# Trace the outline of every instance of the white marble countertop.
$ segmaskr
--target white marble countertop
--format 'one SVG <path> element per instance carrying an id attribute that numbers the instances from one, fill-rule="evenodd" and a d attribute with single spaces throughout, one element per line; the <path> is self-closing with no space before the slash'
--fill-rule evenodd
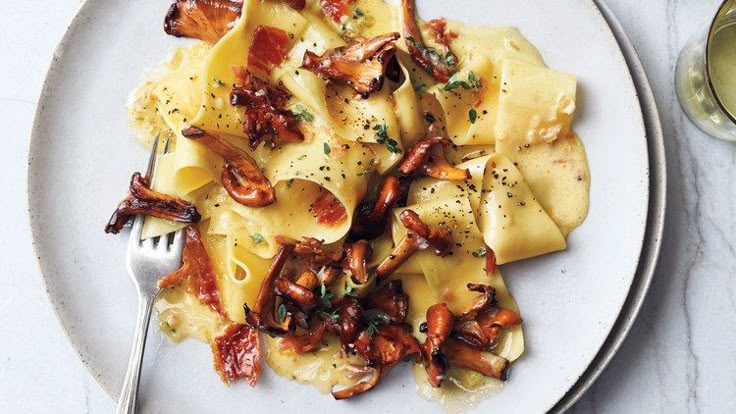
<path id="1" fill-rule="evenodd" d="M 677 104 L 672 82 L 677 53 L 691 34 L 703 28 L 721 0 L 608 0 L 639 52 L 654 89 L 665 133 L 669 177 L 667 225 L 660 263 L 650 293 L 634 327 L 621 350 L 596 384 L 576 406 L 574 412 L 668 412 L 736 412 L 736 196 L 736 145 L 707 137 L 688 122 Z M 7 269 L 0 285 L 5 293 L 0 298 L 0 413 L 32 412 L 113 412 L 114 404 L 86 371 L 60 328 L 47 299 L 31 245 L 26 207 L 26 159 L 35 106 L 52 53 L 79 4 L 79 0 L 25 0 L 6 3 L 3 8 L 4 31 L 0 38 L 0 120 L 6 131 L 0 158 L 0 181 L 6 203 L 0 204 L 0 214 L 6 220 L 0 230 L 0 268 Z"/>

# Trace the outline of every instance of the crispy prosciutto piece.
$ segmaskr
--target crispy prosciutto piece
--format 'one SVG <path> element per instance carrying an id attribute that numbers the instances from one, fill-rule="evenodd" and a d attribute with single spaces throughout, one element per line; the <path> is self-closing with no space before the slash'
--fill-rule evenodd
<path id="1" fill-rule="evenodd" d="M 452 181 L 462 181 L 470 179 L 471 175 L 469 169 L 460 169 L 448 163 L 444 153 L 444 149 L 451 146 L 452 142 L 446 138 L 436 137 L 418 142 L 410 151 L 406 158 L 401 163 L 399 169 L 402 175 L 409 176 L 418 173 L 437 179 Z"/>
<path id="2" fill-rule="evenodd" d="M 167 34 L 180 37 L 196 38 L 213 44 L 220 40 L 234 25 L 241 14 L 242 2 L 226 0 L 177 0 L 170 7 L 165 17 L 164 24 L 164 29 Z"/>
<path id="3" fill-rule="evenodd" d="M 440 387 L 445 377 L 446 372 L 449 366 L 446 356 L 442 351 L 442 347 L 452 330 L 454 323 L 454 316 L 445 303 L 432 305 L 427 311 L 427 320 L 426 324 L 427 332 L 427 338 L 422 346 L 423 360 L 430 384 L 434 387 Z"/>
<path id="4" fill-rule="evenodd" d="M 118 205 L 105 228 L 105 232 L 117 234 L 132 216 L 140 214 L 177 222 L 190 224 L 199 222 L 201 216 L 193 204 L 181 199 L 149 189 L 149 181 L 138 172 L 131 177 L 129 192 L 125 199 Z"/>
<path id="5" fill-rule="evenodd" d="M 188 226 L 185 231 L 185 242 L 182 255 L 182 266 L 177 270 L 160 279 L 157 284 L 161 289 L 178 286 L 183 284 L 188 292 L 196 296 L 198 300 L 226 319 L 227 315 L 222 305 L 216 281 L 216 276 L 211 262 L 201 238 L 200 232 L 197 226 Z"/>
<path id="6" fill-rule="evenodd" d="M 342 23 L 344 19 L 349 17 L 350 13 L 350 7 L 351 3 L 354 3 L 354 0 L 320 0 L 320 6 L 324 15 L 328 16 L 336 23 Z"/>
<path id="7" fill-rule="evenodd" d="M 262 79 L 268 79 L 272 69 L 280 65 L 285 59 L 288 52 L 287 47 L 289 43 L 288 34 L 284 31 L 274 27 L 259 25 L 255 30 L 248 53 L 247 70 Z"/>
<path id="8" fill-rule="evenodd" d="M 365 98 L 374 92 L 379 90 L 383 87 L 384 79 L 398 80 L 400 71 L 396 57 L 396 46 L 394 42 L 400 37 L 399 33 L 394 32 L 377 36 L 367 40 L 345 47 L 339 47 L 327 50 L 321 57 L 310 51 L 306 50 L 303 58 L 302 67 L 323 75 L 332 80 L 350 85 L 356 92 Z"/>
<path id="9" fill-rule="evenodd" d="M 487 275 L 492 276 L 496 272 L 497 266 L 496 256 L 494 251 L 491 247 L 486 245 L 485 248 L 486 253 L 485 260 L 485 270 Z"/>
<path id="10" fill-rule="evenodd" d="M 327 226 L 336 226 L 347 218 L 347 212 L 341 201 L 330 192 L 325 190 L 320 192 L 319 196 L 317 198 L 310 206 L 310 210 L 318 223 Z"/>
<path id="11" fill-rule="evenodd" d="M 251 207 L 263 207 L 273 204 L 276 200 L 275 191 L 252 158 L 242 150 L 233 146 L 223 139 L 197 128 L 190 127 L 182 131 L 182 135 L 204 145 L 224 158 L 225 164 L 221 177 L 223 185 L 231 197 L 240 204 Z"/>
<path id="12" fill-rule="evenodd" d="M 389 255 L 379 264 L 376 270 L 377 280 L 382 281 L 392 274 L 418 250 L 423 250 L 433 247 L 436 255 L 443 257 L 449 253 L 453 245 L 453 241 L 451 233 L 446 228 L 435 226 L 430 226 L 423 222 L 415 212 L 411 210 L 405 210 L 400 215 L 400 220 L 407 230 L 407 234 L 399 242 Z"/>
<path id="13" fill-rule="evenodd" d="M 289 95 L 286 91 L 271 85 L 245 69 L 238 68 L 234 70 L 240 83 L 232 91 L 230 97 L 230 103 L 235 106 L 242 106 L 245 110 L 244 132 L 248 135 L 250 148 L 254 150 L 261 142 L 265 141 L 274 146 L 295 142 L 302 142 L 305 138 L 299 130 L 293 113 L 285 108 Z"/>
<path id="14" fill-rule="evenodd" d="M 440 47 L 436 49 L 429 47 L 424 41 L 416 19 L 415 0 L 402 0 L 402 12 L 403 34 L 410 56 L 415 63 L 429 73 L 439 82 L 447 82 L 452 74 L 456 72 L 458 59 L 448 46 L 444 44 L 438 43 Z"/>
<path id="15" fill-rule="evenodd" d="M 248 325 L 234 324 L 227 327 L 222 335 L 215 338 L 211 345 L 214 358 L 214 367 L 223 382 L 229 384 L 243 377 L 253 388 L 257 383 L 261 368 L 260 353 L 260 342 L 258 331 Z"/>
<path id="16" fill-rule="evenodd" d="M 430 31 L 436 42 L 442 45 L 449 47 L 451 41 L 457 38 L 458 34 L 452 31 L 447 28 L 447 20 L 444 18 L 438 18 L 430 20 L 426 24 L 426 26 Z"/>

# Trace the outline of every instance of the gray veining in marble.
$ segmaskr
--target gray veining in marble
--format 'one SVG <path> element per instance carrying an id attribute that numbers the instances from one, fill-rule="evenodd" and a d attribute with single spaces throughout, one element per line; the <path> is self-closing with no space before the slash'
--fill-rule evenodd
<path id="1" fill-rule="evenodd" d="M 736 190 L 736 144 L 711 139 L 692 126 L 681 111 L 675 97 L 672 81 L 677 54 L 689 36 L 703 27 L 721 0 L 608 0 L 636 47 L 653 85 L 665 132 L 669 179 L 667 222 L 661 260 L 649 295 L 635 325 L 622 348 L 596 384 L 572 410 L 576 413 L 736 413 Z M 0 203 L 0 216 L 6 220 L 0 228 L 0 268 L 4 269 L 0 307 L 0 413 L 111 412 L 114 405 L 87 373 L 61 331 L 46 298 L 32 251 L 25 207 L 25 171 L 27 146 L 35 105 L 51 54 L 80 1 L 76 0 L 27 0 L 4 3 L 2 15 L 5 26 L 0 39 L 0 120 L 6 131 L 0 156 L 0 181 L 6 203 Z"/>

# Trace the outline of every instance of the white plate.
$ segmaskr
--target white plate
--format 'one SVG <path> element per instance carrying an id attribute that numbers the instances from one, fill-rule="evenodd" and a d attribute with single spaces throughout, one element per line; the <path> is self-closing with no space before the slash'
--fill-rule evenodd
<path id="1" fill-rule="evenodd" d="M 443 0 L 419 0 L 420 15 L 426 18 L 441 16 L 476 24 L 517 26 L 539 48 L 550 67 L 579 75 L 579 110 L 575 126 L 586 145 L 592 177 L 590 213 L 585 223 L 571 234 L 567 251 L 501 268 L 525 318 L 527 353 L 515 366 L 503 392 L 477 405 L 476 411 L 546 412 L 571 388 L 593 360 L 617 320 L 635 275 L 646 227 L 649 191 L 647 142 L 641 109 L 628 68 L 614 36 L 591 0 L 517 0 L 453 0 L 451 9 Z M 74 19 L 53 60 L 39 105 L 30 152 L 29 195 L 34 240 L 51 301 L 63 326 L 86 366 L 107 392 L 116 397 L 124 375 L 135 316 L 135 292 L 124 269 L 125 237 L 106 236 L 102 229 L 123 192 L 132 170 L 144 167 L 146 153 L 131 140 L 124 107 L 129 93 L 142 78 L 144 69 L 156 65 L 176 41 L 162 32 L 162 20 L 168 1 L 88 0 Z M 296 410 L 307 412 L 349 408 L 356 412 L 437 412 L 440 407 L 417 396 L 408 369 L 397 368 L 378 389 L 354 401 L 337 402 L 309 387 L 277 378 L 267 370 L 256 390 L 239 383 L 230 390 L 222 385 L 211 367 L 210 347 L 193 340 L 173 346 L 152 324 L 143 373 L 141 401 L 144 412 L 196 412 Z"/>

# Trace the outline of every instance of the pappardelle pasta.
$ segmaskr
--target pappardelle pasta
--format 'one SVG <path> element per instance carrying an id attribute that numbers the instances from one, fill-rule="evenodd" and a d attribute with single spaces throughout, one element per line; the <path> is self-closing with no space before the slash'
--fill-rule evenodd
<path id="1" fill-rule="evenodd" d="M 151 178 L 135 174 L 128 195 L 115 212 L 105 231 L 117 233 L 134 214 L 145 214 L 144 239 L 186 227 L 182 268 L 160 280 L 161 292 L 156 303 L 162 331 L 176 342 L 193 336 L 212 345 L 215 369 L 226 384 L 242 378 L 255 387 L 263 360 L 279 375 L 313 385 L 341 400 L 372 390 L 395 366 L 412 363 L 420 392 L 448 404 L 496 390 L 524 349 L 521 312 L 502 279 L 499 265 L 566 249 L 566 235 L 583 222 L 588 210 L 589 174 L 583 145 L 571 128 L 576 102 L 576 77 L 547 68 L 537 50 L 513 27 L 477 27 L 443 19 L 419 21 L 413 0 L 392 4 L 377 0 L 176 0 L 165 16 L 164 29 L 169 35 L 198 39 L 178 48 L 133 93 L 129 108 L 134 132 L 145 146 L 157 135 L 170 143 Z"/>

